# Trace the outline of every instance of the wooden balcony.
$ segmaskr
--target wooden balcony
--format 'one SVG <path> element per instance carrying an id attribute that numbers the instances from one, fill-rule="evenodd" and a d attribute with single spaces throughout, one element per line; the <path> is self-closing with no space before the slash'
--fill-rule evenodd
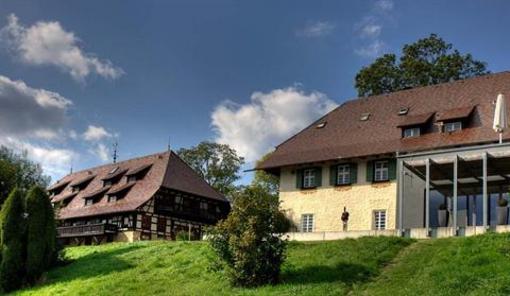
<path id="1" fill-rule="evenodd" d="M 57 227 L 57 233 L 58 237 L 63 238 L 76 237 L 93 236 L 109 234 L 113 234 L 117 233 L 117 225 L 102 223 L 98 224 L 91 224 L 85 225 L 73 226 Z"/>

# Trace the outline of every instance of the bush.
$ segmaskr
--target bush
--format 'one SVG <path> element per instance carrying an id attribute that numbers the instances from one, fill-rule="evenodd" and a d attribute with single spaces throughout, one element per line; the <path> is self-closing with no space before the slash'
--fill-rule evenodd
<path id="1" fill-rule="evenodd" d="M 8 292 L 20 288 L 25 277 L 25 266 L 24 261 L 26 249 L 25 234 L 25 225 L 23 199 L 21 192 L 15 188 L 11 193 L 5 202 L 0 213 L 0 217 L 1 225 L 0 229 L 2 258 L 0 265 L 0 286 L 4 292 Z"/>
<path id="2" fill-rule="evenodd" d="M 176 241 L 188 241 L 189 239 L 189 233 L 186 231 L 178 231 L 176 234 Z"/>
<path id="3" fill-rule="evenodd" d="M 221 221 L 211 232 L 210 239 L 211 244 L 224 266 L 231 283 L 237 286 L 257 286 L 267 284 L 274 284 L 278 282 L 281 266 L 285 258 L 285 253 L 287 242 L 282 239 L 281 232 L 285 225 L 280 225 L 282 218 L 277 198 L 269 194 L 260 186 L 246 187 L 235 194 L 233 208 L 226 220 Z"/>
<path id="4" fill-rule="evenodd" d="M 27 274 L 27 279 L 30 283 L 34 283 L 42 274 L 46 270 L 55 263 L 57 257 L 56 250 L 56 232 L 53 209 L 49 198 L 43 189 L 39 187 L 33 187 L 28 194 L 26 203 L 28 216 L 27 229 L 27 256 L 26 260 Z"/>

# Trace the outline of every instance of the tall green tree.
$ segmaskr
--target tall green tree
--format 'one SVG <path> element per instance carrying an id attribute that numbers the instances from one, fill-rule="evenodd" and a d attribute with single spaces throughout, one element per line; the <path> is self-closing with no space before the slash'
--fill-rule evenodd
<path id="1" fill-rule="evenodd" d="M 25 278 L 25 255 L 26 251 L 25 232 L 24 201 L 22 193 L 19 189 L 15 188 L 11 193 L 5 202 L 0 213 L 0 236 L 1 252 L 0 275 L 0 287 L 4 292 L 8 292 L 20 288 Z"/>
<path id="2" fill-rule="evenodd" d="M 210 241 L 211 245 L 220 259 L 232 284 L 238 286 L 255 286 L 278 283 L 282 263 L 285 259 L 285 254 L 287 243 L 282 237 L 281 215 L 278 200 L 263 188 L 255 186 L 249 186 L 235 192 L 233 203 L 233 207 L 227 219 L 220 221 L 212 231 Z"/>
<path id="3" fill-rule="evenodd" d="M 40 165 L 28 159 L 26 151 L 21 153 L 16 153 L 12 150 L 4 146 L 0 146 L 0 207 L 11 191 L 16 187 L 23 192 L 27 192 L 32 186 L 40 186 L 45 188 L 49 185 L 50 178 L 44 175 Z"/>
<path id="4" fill-rule="evenodd" d="M 256 170 L 252 182 L 252 186 L 258 186 L 266 190 L 270 194 L 277 197 L 279 190 L 279 178 L 276 176 L 266 172 L 262 170 Z M 269 154 L 264 155 L 261 159 L 257 161 L 257 165 L 263 161 L 270 157 L 271 153 L 267 153 Z"/>
<path id="5" fill-rule="evenodd" d="M 436 34 L 431 34 L 429 37 L 421 39 L 413 43 L 404 45 L 400 58 L 397 62 L 397 54 L 386 54 L 378 58 L 371 64 L 361 69 L 357 74 L 355 80 L 355 85 L 359 96 L 366 96 L 377 95 L 415 87 L 431 85 L 463 79 L 486 74 L 490 72 L 486 68 L 486 63 L 474 59 L 471 54 L 462 54 L 456 49 L 454 49 L 452 44 L 445 41 Z"/>
<path id="6" fill-rule="evenodd" d="M 188 149 L 183 148 L 178 150 L 177 154 L 189 165 L 207 182 L 214 188 L 228 197 L 235 189 L 235 182 L 240 179 L 239 171 L 244 162 L 244 158 L 237 155 L 236 151 L 227 145 L 204 141 L 197 145 Z"/>
<path id="7" fill-rule="evenodd" d="M 44 189 L 40 187 L 34 186 L 28 193 L 26 201 L 26 210 L 28 215 L 27 228 L 27 245 L 26 268 L 27 278 L 30 283 L 34 283 L 39 279 L 43 272 L 49 268 L 53 264 L 56 259 L 56 229 L 53 209 L 49 198 Z"/>

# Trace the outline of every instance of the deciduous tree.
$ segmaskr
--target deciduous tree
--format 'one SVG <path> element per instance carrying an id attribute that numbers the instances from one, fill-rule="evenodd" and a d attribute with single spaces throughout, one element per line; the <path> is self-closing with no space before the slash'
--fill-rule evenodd
<path id="1" fill-rule="evenodd" d="M 221 144 L 205 141 L 198 145 L 187 149 L 183 148 L 177 151 L 177 154 L 189 165 L 207 182 L 215 189 L 227 196 L 235 189 L 235 182 L 240 179 L 239 170 L 244 163 L 244 159 L 237 155 L 236 151 L 225 144 Z"/>
<path id="2" fill-rule="evenodd" d="M 452 44 L 445 41 L 436 34 L 431 34 L 429 37 L 421 39 L 411 44 L 404 45 L 400 58 L 398 62 L 396 54 L 386 54 L 378 58 L 370 65 L 362 68 L 357 74 L 355 80 L 355 86 L 358 92 L 359 96 L 364 96 L 377 95 L 415 87 L 431 85 L 483 75 L 488 73 L 485 63 L 474 59 L 471 54 L 462 54 L 456 49 L 454 49 Z"/>

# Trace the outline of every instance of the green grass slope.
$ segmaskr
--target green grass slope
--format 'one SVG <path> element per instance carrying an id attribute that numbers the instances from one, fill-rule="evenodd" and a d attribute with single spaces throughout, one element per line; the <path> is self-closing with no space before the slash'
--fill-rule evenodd
<path id="1" fill-rule="evenodd" d="M 419 241 L 385 237 L 313 243 L 290 243 L 288 259 L 283 268 L 281 284 L 253 289 L 232 288 L 222 273 L 211 268 L 214 255 L 205 242 L 142 242 L 131 244 L 114 244 L 68 248 L 68 254 L 74 261 L 69 265 L 52 270 L 41 285 L 16 293 L 20 295 L 347 295 L 510 295 L 510 234 L 488 234 L 482 236 L 466 238 L 455 238 Z"/>
<path id="2" fill-rule="evenodd" d="M 74 260 L 71 264 L 50 271 L 44 283 L 29 290 L 21 291 L 18 295 L 297 295 L 341 295 L 377 276 L 385 265 L 389 263 L 401 250 L 411 244 L 410 240 L 395 238 L 366 238 L 361 239 L 315 243 L 291 243 L 289 247 L 288 259 L 283 269 L 282 284 L 254 289 L 231 288 L 222 273 L 211 269 L 211 263 L 214 259 L 214 254 L 205 242 L 144 242 L 129 244 L 110 244 L 99 246 L 88 246 L 69 248 L 68 256 Z"/>
<path id="3" fill-rule="evenodd" d="M 378 278 L 364 286 L 362 291 L 358 290 L 355 294 L 370 295 L 510 295 L 510 234 L 487 234 L 481 236 L 462 238 L 455 238 L 420 241 L 403 250 Z"/>

